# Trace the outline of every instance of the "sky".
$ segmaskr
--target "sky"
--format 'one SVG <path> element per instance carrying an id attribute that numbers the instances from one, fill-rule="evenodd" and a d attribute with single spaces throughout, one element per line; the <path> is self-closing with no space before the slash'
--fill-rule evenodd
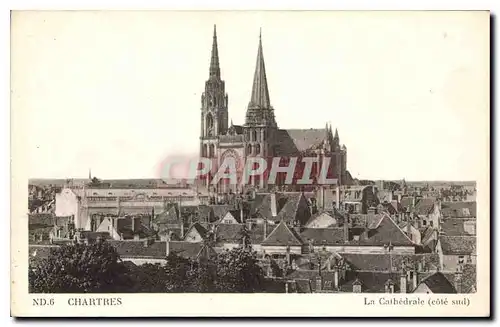
<path id="1" fill-rule="evenodd" d="M 197 154 L 199 147 L 201 94 L 208 78 L 213 28 L 216 23 L 221 71 L 229 99 L 229 118 L 242 125 L 250 96 L 260 27 L 271 102 L 280 128 L 323 128 L 327 122 L 338 129 L 341 143 L 347 146 L 347 167 L 353 177 L 365 179 L 448 180 L 477 180 L 489 161 L 489 14 L 478 12 L 127 12 L 45 11 L 41 12 L 17 12 L 12 15 L 11 54 L 12 153 L 22 159 L 31 178 L 72 178 L 87 177 L 89 169 L 100 178 L 158 178 L 158 165 L 174 154 Z"/>

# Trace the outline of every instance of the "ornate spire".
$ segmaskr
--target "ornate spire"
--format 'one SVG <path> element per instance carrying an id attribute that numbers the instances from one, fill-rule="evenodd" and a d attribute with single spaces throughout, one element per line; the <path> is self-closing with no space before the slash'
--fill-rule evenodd
<path id="1" fill-rule="evenodd" d="M 260 108 L 265 109 L 270 108 L 270 101 L 268 88 L 265 68 L 263 52 L 262 48 L 262 44 L 261 31 L 259 37 L 259 44 L 256 65 L 254 76 L 251 98 L 249 105 L 250 108 Z"/>
<path id="2" fill-rule="evenodd" d="M 220 71 L 219 60 L 218 49 L 217 40 L 216 25 L 214 25 L 213 38 L 213 42 L 211 56 L 210 69 L 209 74 L 210 72 L 210 78 L 220 78 Z"/>
<path id="3" fill-rule="evenodd" d="M 336 128 L 334 137 L 335 139 L 339 139 L 339 136 L 337 128 Z"/>

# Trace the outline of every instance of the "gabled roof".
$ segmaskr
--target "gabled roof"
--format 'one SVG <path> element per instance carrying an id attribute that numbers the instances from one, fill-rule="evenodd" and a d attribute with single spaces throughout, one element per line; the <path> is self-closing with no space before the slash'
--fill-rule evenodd
<path id="1" fill-rule="evenodd" d="M 243 224 L 218 224 L 215 230 L 216 230 L 217 239 L 219 243 L 240 243 L 241 239 L 241 232 L 244 226 Z M 264 239 L 264 224 L 256 224 L 251 227 L 248 231 L 249 236 L 251 244 L 260 244 Z M 267 236 L 275 229 L 276 225 L 267 224 L 266 230 Z"/>
<path id="2" fill-rule="evenodd" d="M 318 148 L 325 140 L 328 132 L 329 132 L 326 128 L 312 129 L 296 129 L 278 130 L 277 137 L 278 142 L 277 149 L 277 154 L 282 156 L 291 155 L 296 155 L 309 150 Z"/>
<path id="3" fill-rule="evenodd" d="M 285 222 L 281 221 L 277 226 L 261 244 L 264 245 L 275 245 L 288 246 L 286 245 L 294 246 L 298 246 L 303 245 L 299 235 L 292 229 L 294 228 L 289 228 Z"/>
<path id="4" fill-rule="evenodd" d="M 157 215 L 156 218 L 156 222 L 159 224 L 171 223 L 170 224 L 179 222 L 179 214 L 178 205 L 174 203 L 170 203 L 172 204 L 168 204 L 164 211 Z"/>
<path id="5" fill-rule="evenodd" d="M 413 211 L 419 215 L 426 215 L 431 214 L 434 209 L 435 204 L 436 206 L 436 199 L 434 198 L 422 198 L 417 201 L 417 202 Z"/>
<path id="6" fill-rule="evenodd" d="M 207 233 L 207 229 L 204 228 L 200 223 L 196 222 L 197 223 L 192 224 L 185 234 L 185 236 L 189 234 L 192 231 L 190 230 L 195 230 L 200 236 L 203 240 L 204 239 Z"/>
<path id="7" fill-rule="evenodd" d="M 441 231 L 447 236 L 470 236 L 475 234 L 470 234 L 465 228 L 464 224 L 467 222 L 471 223 L 475 225 L 476 224 L 476 220 L 470 219 L 471 220 L 461 219 L 450 218 L 446 219 L 442 219 L 440 223 Z"/>
<path id="8" fill-rule="evenodd" d="M 441 208 L 442 216 L 448 218 L 476 218 L 477 212 L 477 205 L 476 201 L 472 202 L 441 202 Z"/>
<path id="9" fill-rule="evenodd" d="M 241 211 L 239 210 L 230 210 L 230 212 L 229 210 L 227 214 L 226 212 L 226 215 L 221 218 L 221 219 L 227 215 L 228 213 L 231 214 L 232 217 L 239 223 L 243 222 L 241 220 Z"/>
<path id="10" fill-rule="evenodd" d="M 338 218 L 337 216 L 338 215 L 334 213 L 332 214 L 331 212 L 324 210 L 320 211 L 319 211 L 310 217 L 308 221 L 306 222 L 305 226 L 309 226 L 315 222 L 315 220 L 324 215 L 326 215 L 331 218 L 332 224 L 336 222 Z"/>
<path id="11" fill-rule="evenodd" d="M 307 244 L 309 240 L 312 240 L 314 245 L 318 246 L 321 245 L 334 245 L 345 244 L 345 241 L 343 228 L 301 228 L 300 237 L 303 242 Z"/>
<path id="12" fill-rule="evenodd" d="M 342 292 L 353 292 L 353 283 L 361 284 L 361 291 L 364 293 L 385 293 L 385 286 L 390 280 L 394 285 L 394 292 L 399 292 L 399 281 L 400 283 L 399 273 L 383 272 L 363 272 L 351 271 L 346 274 L 346 281 L 341 284 L 340 288 Z"/>
<path id="13" fill-rule="evenodd" d="M 293 193 L 285 193 L 286 199 L 285 205 L 283 207 L 279 212 L 277 216 L 278 220 L 283 220 L 288 222 L 299 221 L 301 225 L 304 225 L 309 219 L 311 215 L 307 200 L 302 192 L 295 192 Z"/>
<path id="14" fill-rule="evenodd" d="M 121 258 L 145 258 L 164 259 L 166 256 L 166 242 L 155 242 L 146 246 L 144 241 L 106 241 L 115 247 Z M 170 241 L 169 244 L 170 252 L 178 254 L 180 256 L 188 258 L 196 258 L 198 256 L 205 245 L 201 243 L 195 243 L 180 241 Z"/>
<path id="15" fill-rule="evenodd" d="M 266 219 L 273 220 L 279 220 L 279 218 L 276 218 L 285 205 L 288 200 L 287 196 L 283 193 L 274 192 L 276 193 L 270 193 L 266 194 L 261 198 L 259 200 L 254 207 L 254 216 L 258 216 Z M 276 217 L 273 214 L 274 205 L 276 209 Z"/>
<path id="16" fill-rule="evenodd" d="M 219 219 L 225 216 L 227 212 L 228 212 L 235 209 L 233 205 L 210 205 L 211 210 L 212 209 L 214 217 L 218 220 Z"/>
<path id="17" fill-rule="evenodd" d="M 354 244 L 367 245 L 387 245 L 391 244 L 394 246 L 410 246 L 415 245 L 395 222 L 387 215 L 383 215 L 378 224 L 374 228 L 369 230 L 360 237 L 359 241 L 349 241 Z"/>
<path id="18" fill-rule="evenodd" d="M 448 293 L 457 293 L 454 287 L 448 280 L 441 272 L 437 272 L 421 281 L 421 283 L 425 284 L 433 293 L 439 293 L 443 294 Z"/>
<path id="19" fill-rule="evenodd" d="M 440 236 L 439 240 L 443 254 L 448 255 L 463 255 L 476 254 L 476 236 Z"/>

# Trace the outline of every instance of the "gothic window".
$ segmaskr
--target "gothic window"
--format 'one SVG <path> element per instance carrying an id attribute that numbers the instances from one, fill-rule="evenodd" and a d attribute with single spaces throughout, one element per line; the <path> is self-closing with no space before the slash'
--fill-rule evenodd
<path id="1" fill-rule="evenodd" d="M 249 144 L 247 147 L 247 155 L 251 155 L 252 151 L 252 146 Z"/>
<path id="2" fill-rule="evenodd" d="M 257 131 L 253 130 L 252 133 L 252 141 L 257 141 Z"/>
<path id="3" fill-rule="evenodd" d="M 214 157 L 215 155 L 215 147 L 212 143 L 210 146 L 209 155 L 209 157 Z"/>
<path id="4" fill-rule="evenodd" d="M 206 127 L 207 135 L 210 136 L 212 135 L 214 122 L 213 119 L 212 115 L 209 113 L 206 117 Z"/>
<path id="5" fill-rule="evenodd" d="M 256 155 L 260 155 L 261 149 L 260 144 L 256 144 L 255 147 L 255 153 Z"/>
<path id="6" fill-rule="evenodd" d="M 206 144 L 202 146 L 202 157 L 207 157 L 208 153 L 208 145 Z"/>
<path id="7" fill-rule="evenodd" d="M 266 132 L 264 129 L 262 132 L 262 141 L 265 141 L 266 139 Z"/>

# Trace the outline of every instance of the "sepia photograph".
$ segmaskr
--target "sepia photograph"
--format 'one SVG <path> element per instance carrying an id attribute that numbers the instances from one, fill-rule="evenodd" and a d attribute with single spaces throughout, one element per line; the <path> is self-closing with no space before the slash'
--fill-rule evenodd
<path id="1" fill-rule="evenodd" d="M 487 313 L 489 306 L 489 63 L 490 17 L 488 11 L 436 12 L 234 11 L 13 11 L 11 17 L 12 218 L 12 301 L 18 303 L 18 311 L 43 315 L 43 308 L 71 310 L 93 307 L 120 307 L 124 316 L 129 296 L 143 305 L 134 307 L 134 315 L 162 315 L 154 301 L 176 301 L 175 294 L 194 296 L 232 294 L 237 308 L 237 294 L 262 294 L 262 305 L 277 296 L 314 306 L 315 301 L 348 306 L 350 300 L 355 310 L 393 310 L 390 306 L 415 307 L 450 315 Z"/>

